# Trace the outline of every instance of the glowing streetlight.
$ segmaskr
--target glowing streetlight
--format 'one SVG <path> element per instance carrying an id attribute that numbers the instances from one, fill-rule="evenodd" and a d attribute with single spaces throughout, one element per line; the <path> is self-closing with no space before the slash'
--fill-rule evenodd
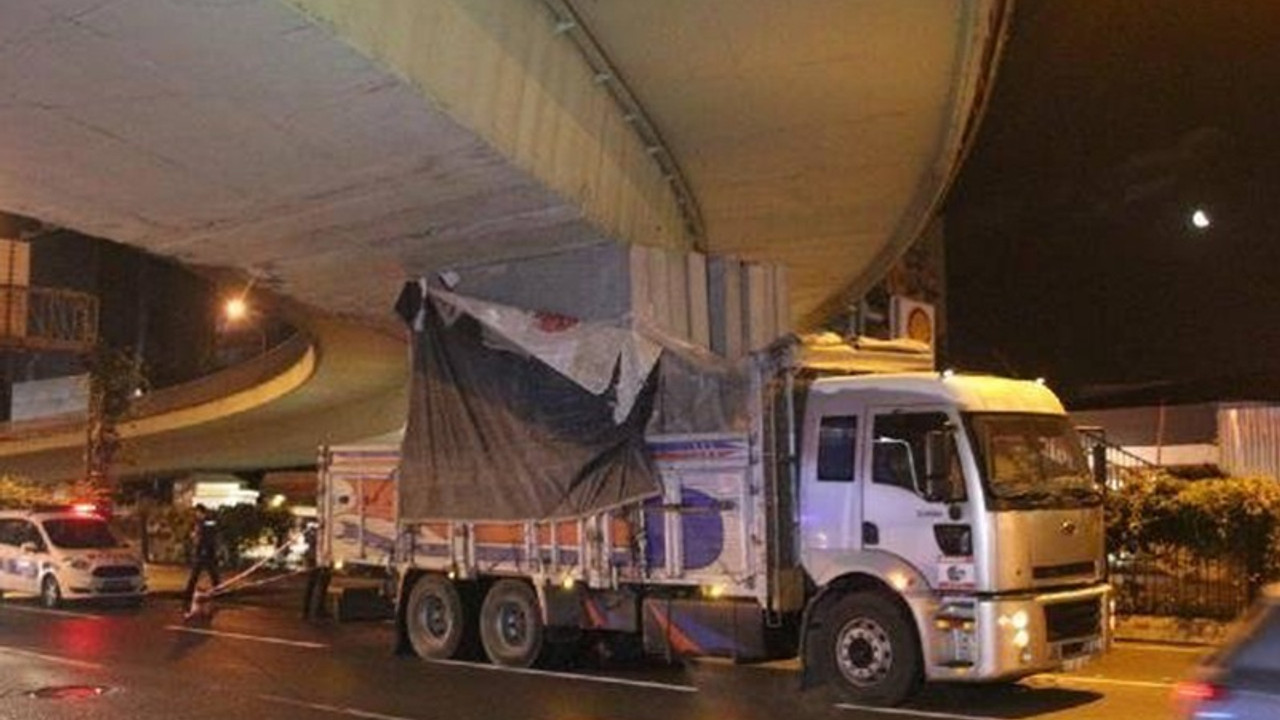
<path id="1" fill-rule="evenodd" d="M 248 315 L 249 309 L 247 302 L 243 297 L 235 297 L 226 301 L 224 308 L 224 313 L 227 319 L 234 322 L 244 319 Z"/>
<path id="2" fill-rule="evenodd" d="M 1202 208 L 1197 208 L 1192 213 L 1190 217 L 1190 222 L 1193 227 L 1198 230 L 1207 230 L 1212 224 L 1212 220 L 1209 214 Z"/>

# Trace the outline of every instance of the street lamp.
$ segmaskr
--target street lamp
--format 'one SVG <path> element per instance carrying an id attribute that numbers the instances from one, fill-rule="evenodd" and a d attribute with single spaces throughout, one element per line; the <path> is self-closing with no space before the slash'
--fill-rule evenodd
<path id="1" fill-rule="evenodd" d="M 1200 231 L 1207 230 L 1212 224 L 1212 219 L 1206 210 L 1202 208 L 1197 208 L 1190 214 L 1190 223 L 1193 228 Z"/>
<path id="2" fill-rule="evenodd" d="M 226 301 L 224 308 L 224 313 L 228 321 L 233 322 L 237 322 L 247 317 L 249 310 L 248 304 L 244 297 L 234 297 Z"/>
<path id="3" fill-rule="evenodd" d="M 255 321 L 251 316 L 252 310 L 246 298 L 248 290 L 247 287 L 245 293 L 231 298 L 226 301 L 223 308 L 223 312 L 228 327 L 247 325 L 259 335 L 260 343 L 260 354 L 265 354 L 267 350 L 267 341 L 266 332 L 260 317 Z"/>

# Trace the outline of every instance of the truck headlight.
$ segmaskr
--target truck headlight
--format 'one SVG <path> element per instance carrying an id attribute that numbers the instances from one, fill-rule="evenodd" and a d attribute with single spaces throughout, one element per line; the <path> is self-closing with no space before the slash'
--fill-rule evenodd
<path id="1" fill-rule="evenodd" d="M 1028 631 L 1024 629 L 1021 629 L 1016 632 L 1013 637 L 1013 642 L 1014 646 L 1020 649 L 1026 648 L 1030 642 L 1030 635 Z"/>
<path id="2" fill-rule="evenodd" d="M 1019 610 L 1010 615 L 1001 615 L 998 620 L 999 625 L 1003 627 L 1011 627 L 1017 630 L 1025 630 L 1029 623 L 1029 616 L 1025 610 Z"/>

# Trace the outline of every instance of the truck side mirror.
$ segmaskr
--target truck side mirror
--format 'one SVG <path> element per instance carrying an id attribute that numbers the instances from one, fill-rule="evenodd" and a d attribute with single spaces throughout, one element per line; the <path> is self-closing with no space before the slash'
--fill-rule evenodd
<path id="1" fill-rule="evenodd" d="M 952 432 L 948 429 L 930 430 L 925 436 L 925 464 L 923 496 L 929 501 L 951 502 L 963 499 L 963 488 L 952 487 L 950 483 L 951 469 L 955 459 L 955 450 Z"/>

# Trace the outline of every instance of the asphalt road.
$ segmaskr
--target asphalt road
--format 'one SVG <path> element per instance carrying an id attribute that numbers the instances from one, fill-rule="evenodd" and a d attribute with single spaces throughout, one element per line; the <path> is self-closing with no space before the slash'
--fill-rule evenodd
<path id="1" fill-rule="evenodd" d="M 798 677 L 792 665 L 742 666 L 707 661 L 678 665 L 592 661 L 555 671 L 513 671 L 480 664 L 430 663 L 390 654 L 392 628 L 386 623 L 305 623 L 296 616 L 292 594 L 223 603 L 208 628 L 184 626 L 178 601 L 154 597 L 142 609 L 81 607 L 51 613 L 19 597 L 0 601 L 0 720 L 175 719 L 428 720 L 432 719 L 661 720 L 728 718 L 833 718 L 969 720 L 1031 718 L 1171 718 L 1170 687 L 1192 664 L 1199 650 L 1124 643 L 1105 658 L 1074 674 L 1037 676 L 1012 686 L 933 686 L 908 707 L 887 711 L 843 706 L 821 691 L 798 691 Z"/>

